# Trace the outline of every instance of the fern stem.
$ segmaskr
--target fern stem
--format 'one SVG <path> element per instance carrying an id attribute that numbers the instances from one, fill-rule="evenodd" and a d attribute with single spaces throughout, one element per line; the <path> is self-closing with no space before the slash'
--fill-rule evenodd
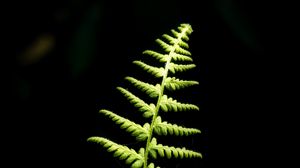
<path id="1" fill-rule="evenodd" d="M 148 157 L 150 144 L 152 137 L 153 129 L 160 107 L 161 99 L 163 95 L 164 91 L 165 81 L 167 79 L 168 75 L 169 68 L 172 58 L 172 56 L 179 44 L 179 42 L 186 33 L 188 29 L 189 28 L 185 28 L 180 34 L 177 39 L 177 41 L 173 46 L 171 50 L 168 55 L 167 61 L 165 65 L 163 78 L 161 84 L 160 93 L 156 104 L 155 111 L 154 115 L 153 115 L 149 131 L 149 135 L 147 141 L 144 156 L 144 164 L 143 168 L 147 168 L 148 164 Z"/>

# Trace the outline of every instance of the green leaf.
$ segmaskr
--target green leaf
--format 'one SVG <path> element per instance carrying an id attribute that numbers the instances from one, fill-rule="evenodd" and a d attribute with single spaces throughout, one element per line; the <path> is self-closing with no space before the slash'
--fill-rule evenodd
<path id="1" fill-rule="evenodd" d="M 164 148 L 165 154 L 166 152 L 166 156 L 169 160 L 172 156 L 172 154 L 170 149 L 168 148 Z"/>
<path id="2" fill-rule="evenodd" d="M 161 106 L 163 111 L 166 112 L 173 111 L 177 110 L 175 111 L 182 111 L 195 110 L 199 110 L 199 107 L 195 106 L 197 105 L 182 103 L 176 101 L 178 100 L 173 100 L 172 98 L 168 98 L 165 94 L 162 98 L 161 103 L 160 101 L 160 106 Z"/>
<path id="3" fill-rule="evenodd" d="M 166 43 L 160 39 L 156 39 L 156 42 L 167 52 L 173 51 L 172 50 L 174 47 Z"/>
<path id="4" fill-rule="evenodd" d="M 142 53 L 150 56 L 151 56 L 158 60 L 160 61 L 158 62 L 167 62 L 167 56 L 169 55 L 162 54 L 155 51 L 150 50 L 146 50 Z"/>
<path id="5" fill-rule="evenodd" d="M 164 154 L 164 150 L 161 148 L 157 148 L 158 153 L 160 157 L 164 157 L 165 155 Z"/>
<path id="6" fill-rule="evenodd" d="M 116 157 L 120 156 L 123 152 L 123 150 L 121 149 L 117 149 L 113 155 L 115 157 Z"/>
<path id="7" fill-rule="evenodd" d="M 173 45 L 178 43 L 178 39 L 171 36 L 167 34 L 163 34 L 162 36 L 166 39 L 167 39 L 169 43 Z"/>
<path id="8" fill-rule="evenodd" d="M 150 163 L 147 168 L 155 168 L 154 163 L 153 165 L 153 163 Z M 157 168 L 161 168 L 159 167 L 155 167 Z"/>
<path id="9" fill-rule="evenodd" d="M 149 152 L 152 158 L 156 159 L 157 158 L 157 154 L 155 150 L 151 149 L 150 148 Z"/>
<path id="10" fill-rule="evenodd" d="M 148 73 L 158 78 L 163 76 L 164 74 L 164 68 L 161 67 L 161 68 L 156 67 L 152 66 L 149 65 L 141 61 L 133 61 L 134 65 L 135 64 L 144 70 Z"/>
<path id="11" fill-rule="evenodd" d="M 140 148 L 138 153 L 139 153 L 143 158 L 144 156 L 145 149 L 144 148 Z"/>
<path id="12" fill-rule="evenodd" d="M 168 111 L 168 109 L 166 105 L 167 104 L 161 103 L 160 106 L 163 111 Z"/>
<path id="13" fill-rule="evenodd" d="M 180 39 L 175 38 L 167 34 L 163 34 L 163 37 L 168 40 L 169 43 L 173 45 L 178 45 L 185 48 L 189 48 L 189 45 L 185 42 Z"/>
<path id="14" fill-rule="evenodd" d="M 191 56 L 191 53 L 187 50 L 182 48 L 178 45 L 176 45 L 175 48 L 175 52 L 179 54 L 182 54 Z"/>
<path id="15" fill-rule="evenodd" d="M 179 38 L 180 38 L 181 34 L 180 33 L 173 29 L 171 29 L 172 34 L 176 37 Z"/>
<path id="16" fill-rule="evenodd" d="M 150 105 L 152 104 L 149 105 L 139 98 L 127 90 L 121 87 L 117 87 L 118 90 L 128 99 L 130 103 L 134 105 L 140 112 L 144 113 L 144 115 L 143 116 L 147 118 L 151 117 L 154 113 L 155 106 L 154 104 Z M 153 107 L 154 105 L 154 109 Z"/>
<path id="17" fill-rule="evenodd" d="M 159 115 L 156 120 L 154 128 L 154 132 L 159 135 L 168 135 L 183 136 L 187 136 L 201 133 L 202 132 L 198 129 L 194 128 L 188 128 L 176 125 L 177 124 L 172 124 L 165 122 L 167 121 L 161 122 L 161 118 Z"/>
<path id="18" fill-rule="evenodd" d="M 131 168 L 141 168 L 143 165 L 143 161 L 141 160 L 136 160 L 131 166 Z"/>
<path id="19" fill-rule="evenodd" d="M 147 139 L 148 135 L 148 130 L 141 126 L 142 125 L 137 124 L 132 121 L 129 120 L 114 113 L 108 110 L 103 109 L 99 111 L 101 113 L 113 120 L 116 124 L 120 125 L 120 128 L 126 130 L 126 132 L 132 133 L 130 134 L 135 137 L 139 141 L 143 141 Z"/>
<path id="20" fill-rule="evenodd" d="M 194 86 L 192 85 L 197 85 L 200 83 L 196 81 L 193 81 L 181 80 L 174 78 L 176 77 L 167 77 L 165 83 L 165 88 L 171 91 L 173 91 L 183 89 L 187 87 Z"/>
<path id="21" fill-rule="evenodd" d="M 183 72 L 187 71 L 196 67 L 196 65 L 194 64 L 186 64 L 188 65 L 180 64 L 170 63 L 169 66 L 169 70 L 174 74 L 177 72 Z"/>
<path id="22" fill-rule="evenodd" d="M 143 164 L 143 157 L 137 153 L 134 149 L 130 149 L 126 146 L 118 144 L 108 139 L 101 137 L 91 137 L 87 139 L 90 142 L 94 142 L 99 144 L 103 146 L 102 147 L 106 148 L 108 152 L 112 152 L 114 157 L 116 157 L 120 159 L 121 160 L 125 160 L 125 163 L 128 164 L 135 163 L 135 166 L 139 166 L 141 161 Z M 135 168 L 139 168 L 141 167 L 137 167 Z"/>
<path id="23" fill-rule="evenodd" d="M 152 163 L 151 162 L 148 166 L 148 168 L 154 168 L 154 164 Z"/>
<path id="24" fill-rule="evenodd" d="M 135 138 L 139 141 L 144 141 L 148 138 L 148 134 L 140 134 Z"/>
<path id="25" fill-rule="evenodd" d="M 178 42 L 179 46 L 183 47 L 187 49 L 189 48 L 189 46 L 186 42 L 182 41 L 180 41 Z"/>
<path id="26" fill-rule="evenodd" d="M 133 85 L 139 89 L 144 92 L 152 98 L 157 98 L 160 93 L 160 85 L 158 84 L 155 86 L 151 84 L 149 84 L 145 82 L 143 82 L 132 77 L 126 77 L 125 79 L 132 83 Z"/>
<path id="27" fill-rule="evenodd" d="M 177 151 L 175 147 L 170 147 L 170 149 L 172 149 L 173 156 L 176 158 L 178 158 L 179 153 L 178 155 L 179 152 L 178 149 Z"/>
<path id="28" fill-rule="evenodd" d="M 202 158 L 202 154 L 201 153 L 190 150 L 187 150 L 187 149 L 183 147 L 184 148 L 176 148 L 172 146 L 171 147 L 162 145 L 163 144 L 159 144 L 153 143 L 151 141 L 150 150 L 154 150 L 157 151 L 160 157 L 167 157 L 169 159 L 174 158 L 178 158 L 178 155 L 181 158 Z"/>
<path id="29" fill-rule="evenodd" d="M 129 164 L 133 163 L 136 159 L 137 158 L 133 155 L 131 155 L 126 159 L 125 163 L 128 164 Z"/>
<path id="30" fill-rule="evenodd" d="M 190 62 L 194 60 L 190 57 L 182 54 L 181 54 L 174 52 L 169 54 L 171 55 L 173 61 L 190 61 Z"/>
<path id="31" fill-rule="evenodd" d="M 125 160 L 127 158 L 129 158 L 127 157 L 131 154 L 126 153 L 122 153 L 119 157 L 120 160 Z"/>

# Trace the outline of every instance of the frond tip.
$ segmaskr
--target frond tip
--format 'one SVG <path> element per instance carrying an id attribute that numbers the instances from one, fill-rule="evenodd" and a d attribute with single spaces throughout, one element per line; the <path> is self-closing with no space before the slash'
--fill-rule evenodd
<path id="1" fill-rule="evenodd" d="M 144 164 L 143 157 L 139 154 L 133 149 L 129 149 L 127 146 L 121 145 L 102 137 L 91 137 L 87 139 L 90 142 L 94 142 L 99 144 L 103 146 L 102 147 L 107 149 L 108 152 L 112 152 L 114 157 L 116 157 L 120 159 L 121 160 L 125 160 L 125 163 L 131 165 L 131 168 L 141 168 L 143 165 Z"/>

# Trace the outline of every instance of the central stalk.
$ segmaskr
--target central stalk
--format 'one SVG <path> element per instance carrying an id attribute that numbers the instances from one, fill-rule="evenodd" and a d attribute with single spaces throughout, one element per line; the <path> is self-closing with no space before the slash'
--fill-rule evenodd
<path id="1" fill-rule="evenodd" d="M 172 60 L 172 56 L 175 51 L 176 47 L 179 47 L 178 44 L 182 37 L 182 35 L 186 33 L 186 29 L 185 31 L 180 32 L 182 33 L 177 37 L 177 40 L 175 44 L 173 44 L 172 48 L 167 57 L 167 61 L 165 65 L 163 77 L 160 87 L 160 93 L 157 101 L 154 115 L 153 115 L 150 127 L 145 150 L 144 157 L 144 164 L 143 168 L 147 168 L 148 164 L 147 162 L 148 162 L 149 147 L 151 142 L 153 130 L 154 124 L 159 112 L 161 99 L 163 95 L 164 91 L 165 81 L 168 75 L 169 68 L 171 60 Z"/>

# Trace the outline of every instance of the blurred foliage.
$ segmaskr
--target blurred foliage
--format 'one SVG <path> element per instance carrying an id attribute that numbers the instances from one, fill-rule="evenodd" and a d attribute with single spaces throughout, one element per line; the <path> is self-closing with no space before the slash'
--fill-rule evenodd
<path id="1" fill-rule="evenodd" d="M 28 46 L 18 57 L 18 60 L 21 65 L 26 66 L 33 64 L 37 62 L 45 56 L 52 50 L 53 50 L 55 44 L 55 40 L 53 36 L 54 35 L 46 34 L 42 34 L 35 39 L 33 43 Z"/>
<path id="2" fill-rule="evenodd" d="M 95 46 L 97 45 L 96 37 L 97 39 L 97 33 L 102 30 L 101 29 L 96 23 L 101 22 L 101 9 L 99 5 L 98 4 L 94 4 L 94 5 L 88 8 L 86 14 L 84 14 L 82 21 L 78 21 L 80 22 L 72 38 L 69 50 L 68 62 L 70 63 L 70 69 L 71 75 L 75 77 L 82 74 L 91 64 L 91 63 L 96 55 L 95 49 L 99 46 Z"/>

